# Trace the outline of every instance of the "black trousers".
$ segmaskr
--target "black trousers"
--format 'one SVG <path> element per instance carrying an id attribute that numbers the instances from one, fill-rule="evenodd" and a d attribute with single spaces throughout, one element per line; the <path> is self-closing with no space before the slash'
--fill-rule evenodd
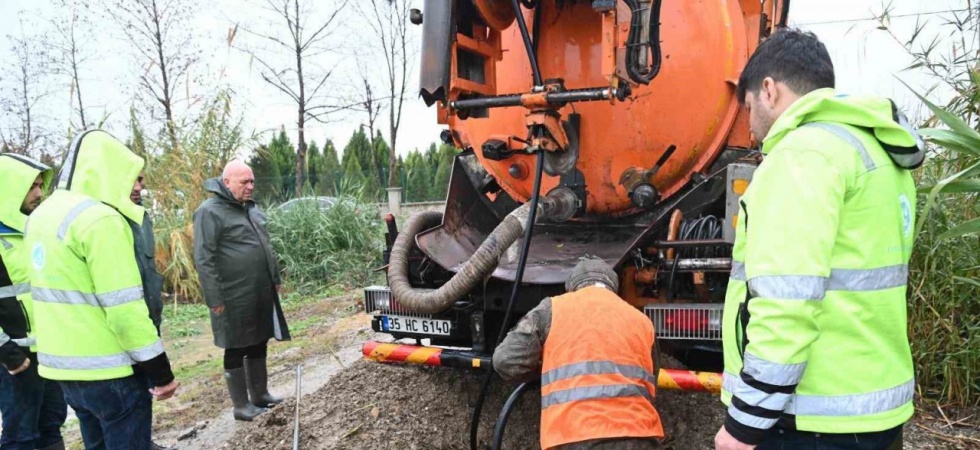
<path id="1" fill-rule="evenodd" d="M 895 428 L 879 432 L 842 434 L 817 433 L 776 428 L 772 430 L 763 443 L 757 446 L 755 450 L 902 450 L 903 437 L 902 432 L 904 428 L 900 426 Z"/>
<path id="2" fill-rule="evenodd" d="M 224 370 L 232 370 L 242 368 L 244 364 L 243 358 L 247 357 L 250 359 L 259 359 L 266 358 L 267 354 L 267 343 L 262 343 L 247 347 L 226 349 L 224 353 Z"/>

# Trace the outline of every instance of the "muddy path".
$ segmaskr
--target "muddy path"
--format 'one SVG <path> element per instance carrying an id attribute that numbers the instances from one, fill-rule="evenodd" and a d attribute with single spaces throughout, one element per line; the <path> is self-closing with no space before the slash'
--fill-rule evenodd
<path id="1" fill-rule="evenodd" d="M 291 449 L 295 422 L 295 365 L 303 364 L 302 395 L 300 406 L 301 449 L 468 449 L 468 432 L 471 413 L 481 385 L 481 374 L 429 367 L 381 364 L 362 360 L 360 348 L 365 339 L 388 341 L 387 336 L 372 333 L 368 316 L 342 309 L 349 299 L 330 299 L 303 309 L 298 316 L 309 322 L 306 337 L 290 345 L 275 344 L 269 348 L 270 382 L 273 393 L 287 397 L 287 401 L 251 422 L 235 422 L 220 370 L 208 370 L 209 375 L 188 383 L 189 394 L 155 417 L 155 441 L 181 450 L 202 449 Z M 724 409 L 715 395 L 660 391 L 656 402 L 667 434 L 661 448 L 668 450 L 713 450 L 713 437 L 723 422 Z M 971 410 L 947 419 L 921 410 L 914 421 L 906 426 L 906 449 L 980 449 L 980 413 L 970 418 Z M 538 449 L 539 391 L 534 389 L 525 393 L 510 417 L 503 449 Z M 491 387 L 481 420 L 479 440 L 482 448 L 488 448 L 493 427 L 501 406 L 514 387 L 496 380 Z M 667 357 L 663 364 L 676 367 Z M 183 433 L 192 435 L 178 440 Z"/>

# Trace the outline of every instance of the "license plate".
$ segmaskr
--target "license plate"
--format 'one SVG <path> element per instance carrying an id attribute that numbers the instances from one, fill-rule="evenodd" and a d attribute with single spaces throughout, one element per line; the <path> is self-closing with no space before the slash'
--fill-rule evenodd
<path id="1" fill-rule="evenodd" d="M 399 332 L 420 334 L 441 335 L 450 335 L 451 322 L 447 320 L 440 320 L 398 316 L 381 316 L 382 331 L 393 332 Z"/>

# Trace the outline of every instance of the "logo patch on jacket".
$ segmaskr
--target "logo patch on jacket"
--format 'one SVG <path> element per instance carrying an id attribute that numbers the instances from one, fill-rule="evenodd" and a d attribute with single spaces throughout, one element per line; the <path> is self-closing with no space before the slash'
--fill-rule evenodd
<path id="1" fill-rule="evenodd" d="M 46 257 L 44 249 L 42 243 L 38 242 L 34 246 L 31 253 L 31 257 L 34 269 L 38 270 L 42 269 L 45 265 L 46 261 Z"/>
<path id="2" fill-rule="evenodd" d="M 912 214 L 911 205 L 906 195 L 902 194 L 899 198 L 900 208 L 901 208 L 902 220 L 903 231 L 906 236 L 910 235 L 912 224 Z"/>

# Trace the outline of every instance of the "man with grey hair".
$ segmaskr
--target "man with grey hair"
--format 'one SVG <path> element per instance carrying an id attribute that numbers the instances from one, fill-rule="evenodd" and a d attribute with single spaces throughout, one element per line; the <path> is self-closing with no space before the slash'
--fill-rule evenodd
<path id="1" fill-rule="evenodd" d="M 233 413 L 235 419 L 249 421 L 269 407 L 283 401 L 269 393 L 266 359 L 268 339 L 289 340 L 289 334 L 278 296 L 281 284 L 278 265 L 266 226 L 267 219 L 252 200 L 255 179 L 252 171 L 244 162 L 232 161 L 225 167 L 221 177 L 207 180 L 204 188 L 213 194 L 194 212 L 194 259 L 205 300 L 209 308 L 215 345 L 224 349 L 225 380 L 234 406 Z"/>
<path id="2" fill-rule="evenodd" d="M 524 316 L 493 353 L 493 366 L 504 380 L 517 383 L 532 381 L 540 376 L 542 400 L 541 427 L 541 447 L 545 449 L 606 449 L 625 450 L 658 448 L 657 438 L 664 437 L 658 413 L 653 404 L 656 382 L 653 358 L 655 335 L 652 323 L 646 316 L 617 296 L 618 276 L 603 260 L 583 258 L 573 270 L 565 286 L 568 293 L 544 300 Z"/>

